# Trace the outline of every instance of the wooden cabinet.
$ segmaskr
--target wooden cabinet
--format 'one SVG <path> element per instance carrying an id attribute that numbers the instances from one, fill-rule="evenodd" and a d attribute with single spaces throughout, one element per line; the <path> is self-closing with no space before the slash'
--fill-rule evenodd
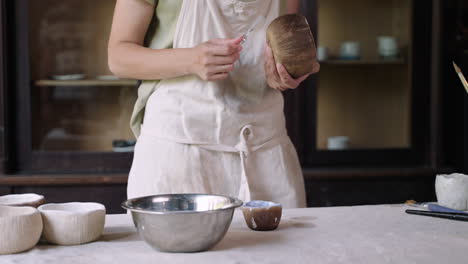
<path id="1" fill-rule="evenodd" d="M 14 110 L 16 118 L 16 156 L 15 170 L 32 173 L 89 173 L 128 172 L 132 157 L 132 147 L 135 141 L 129 127 L 130 116 L 137 94 L 137 80 L 121 80 L 111 74 L 107 65 L 107 44 L 115 0 L 94 1 L 90 0 L 81 1 L 76 0 L 62 1 L 53 0 L 37 1 L 20 0 L 10 4 L 10 10 L 15 10 L 15 32 L 16 82 L 14 90 L 17 100 Z"/>
<path id="2" fill-rule="evenodd" d="M 431 33 L 433 17 L 432 1 L 410 0 L 379 1 L 373 0 L 318 0 L 314 1 L 302 1 L 302 12 L 306 14 L 315 33 L 318 47 L 328 49 L 328 57 L 321 62 L 321 72 L 305 82 L 300 89 L 286 93 L 286 113 L 290 134 L 296 144 L 303 166 L 309 168 L 324 166 L 426 166 L 430 167 L 431 136 L 431 89 L 439 89 L 431 86 Z M 128 125 L 133 105 L 137 94 L 136 81 L 115 79 L 108 70 L 106 47 L 115 0 L 91 1 L 65 0 L 51 0 L 37 1 L 19 0 L 6 6 L 15 12 L 13 18 L 16 29 L 12 34 L 16 68 L 15 89 L 10 89 L 17 100 L 12 109 L 15 117 L 14 135 L 14 171 L 33 173 L 127 173 L 132 159 L 132 152 L 121 152 L 115 146 L 115 141 L 132 142 L 133 138 Z M 395 40 L 397 52 L 394 56 L 386 57 L 381 54 L 378 42 L 382 35 Z M 358 56 L 354 58 L 342 54 L 342 47 L 350 43 L 360 46 Z M 337 136 L 347 139 L 345 146 L 334 150 L 329 146 Z"/>
<path id="3" fill-rule="evenodd" d="M 434 94 L 440 98 L 439 104 L 442 110 L 439 117 L 440 123 L 439 131 L 443 140 L 440 145 L 446 155 L 439 158 L 439 163 L 457 168 L 457 170 L 468 173 L 468 96 L 453 68 L 452 62 L 456 62 L 468 79 L 468 5 L 467 1 L 459 0 L 451 0 L 447 1 L 440 1 L 436 7 L 436 13 L 439 23 L 436 23 L 434 29 L 435 38 L 434 43 L 434 49 L 438 51 L 437 62 L 433 65 L 434 79 L 434 83 L 441 88 Z"/>
<path id="4" fill-rule="evenodd" d="M 297 89 L 285 93 L 285 112 L 289 134 L 295 143 L 304 171 L 310 206 L 397 202 L 404 199 L 434 200 L 433 182 L 436 172 L 468 171 L 468 109 L 468 100 L 448 63 L 467 46 L 458 40 L 466 14 L 466 6 L 462 0 L 354 0 L 301 0 L 301 10 L 307 17 L 317 39 L 317 45 L 328 49 L 328 58 L 321 60 L 321 72 L 311 77 Z M 57 201 L 66 201 L 68 191 L 71 198 L 101 201 L 118 213 L 118 204 L 125 196 L 126 177 L 133 157 L 131 147 L 133 138 L 128 125 L 130 116 L 137 93 L 137 81 L 116 79 L 107 68 L 107 40 L 115 0 L 17 0 L 0 2 L 0 112 L 0 156 L 3 161 L 0 189 L 1 193 L 33 191 L 45 193 Z M 395 56 L 382 56 L 378 42 L 383 35 L 396 40 L 398 51 Z M 349 42 L 359 43 L 360 52 L 358 57 L 342 55 L 342 46 Z M 345 137 L 347 145 L 332 149 L 328 141 L 338 136 Z M 119 146 L 116 141 L 124 142 L 129 148 Z M 461 60 L 461 67 L 468 69 Z"/>
<path id="5" fill-rule="evenodd" d="M 286 116 L 289 120 L 290 131 L 298 131 L 292 134 L 297 147 L 304 167 L 399 167 L 430 167 L 429 153 L 431 149 L 431 110 L 433 106 L 430 101 L 431 89 L 439 89 L 439 87 L 431 87 L 431 59 L 432 1 L 406 0 L 385 1 L 365 0 L 350 1 L 340 0 L 318 0 L 313 3 L 302 1 L 309 19 L 317 37 L 317 46 L 328 51 L 328 58 L 322 58 L 320 73 L 306 81 L 299 90 L 290 92 L 287 96 Z M 381 37 L 391 38 L 396 44 L 397 52 L 392 56 L 385 56 L 380 50 L 379 41 Z M 360 48 L 354 57 L 346 53 L 346 49 L 349 45 Z M 333 147 L 340 140 L 345 142 L 343 146 Z"/>
<path id="6" fill-rule="evenodd" d="M 412 100 L 413 86 L 421 83 L 412 84 L 410 76 L 415 65 L 412 58 L 415 42 L 413 34 L 413 10 L 419 7 L 411 0 L 385 1 L 363 0 L 352 1 L 338 0 L 318 0 L 317 27 L 318 48 L 328 50 L 328 57 L 321 62 L 322 68 L 318 77 L 316 97 L 316 149 L 322 151 L 335 148 L 337 136 L 344 137 L 345 145 L 337 147 L 343 150 L 396 149 L 408 149 L 412 147 L 411 131 L 413 130 L 411 105 L 418 100 Z M 379 53 L 379 41 L 382 37 L 391 40 L 382 43 L 383 53 L 386 47 L 392 54 L 386 56 Z M 349 56 L 344 49 L 348 45 L 359 49 L 355 57 Z"/>

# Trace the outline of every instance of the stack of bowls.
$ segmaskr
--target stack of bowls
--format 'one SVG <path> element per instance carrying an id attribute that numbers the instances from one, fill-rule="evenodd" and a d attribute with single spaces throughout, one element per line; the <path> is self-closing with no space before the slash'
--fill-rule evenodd
<path id="1" fill-rule="evenodd" d="M 0 254 L 9 254 L 18 253 L 33 248 L 37 243 L 42 235 L 50 243 L 61 245 L 79 245 L 97 240 L 102 234 L 104 227 L 106 210 L 102 204 L 94 203 L 80 203 L 44 204 L 45 200 L 43 196 L 34 194 L 21 194 L 19 195 L 8 195 L 0 197 Z"/>

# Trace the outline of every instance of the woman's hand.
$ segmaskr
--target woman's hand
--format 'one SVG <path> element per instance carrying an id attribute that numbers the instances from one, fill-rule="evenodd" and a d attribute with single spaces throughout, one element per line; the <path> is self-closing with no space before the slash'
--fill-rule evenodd
<path id="1" fill-rule="evenodd" d="M 292 78 L 283 65 L 279 63 L 276 63 L 271 49 L 266 43 L 265 48 L 265 65 L 264 65 L 266 76 L 267 82 L 270 87 L 277 90 L 284 91 L 290 89 L 294 89 L 298 87 L 300 83 L 306 79 L 310 75 L 314 73 L 318 72 L 320 67 L 318 63 L 315 65 L 313 72 L 305 75 L 296 79 Z"/>
<path id="2" fill-rule="evenodd" d="M 202 80 L 209 81 L 222 80 L 228 78 L 228 73 L 234 69 L 234 63 L 239 59 L 242 48 L 240 44 L 242 40 L 242 36 L 234 39 L 213 39 L 200 44 L 193 48 L 194 52 L 194 62 L 191 69 L 192 73 L 198 75 Z"/>

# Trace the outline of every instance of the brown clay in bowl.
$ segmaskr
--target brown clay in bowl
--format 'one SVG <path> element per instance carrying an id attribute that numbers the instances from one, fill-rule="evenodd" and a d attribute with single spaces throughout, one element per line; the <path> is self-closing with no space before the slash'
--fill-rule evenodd
<path id="1" fill-rule="evenodd" d="M 257 231 L 268 231 L 275 230 L 278 226 L 280 222 L 282 213 L 282 205 L 271 202 L 265 201 L 250 201 L 241 208 L 245 219 L 246 223 L 250 229 Z"/>

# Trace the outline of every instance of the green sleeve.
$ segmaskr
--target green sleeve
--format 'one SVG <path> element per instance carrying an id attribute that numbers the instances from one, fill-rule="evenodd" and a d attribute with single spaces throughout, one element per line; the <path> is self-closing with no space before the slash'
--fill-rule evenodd
<path id="1" fill-rule="evenodd" d="M 153 5 L 155 5 L 157 0 L 144 0 L 147 2 Z"/>

